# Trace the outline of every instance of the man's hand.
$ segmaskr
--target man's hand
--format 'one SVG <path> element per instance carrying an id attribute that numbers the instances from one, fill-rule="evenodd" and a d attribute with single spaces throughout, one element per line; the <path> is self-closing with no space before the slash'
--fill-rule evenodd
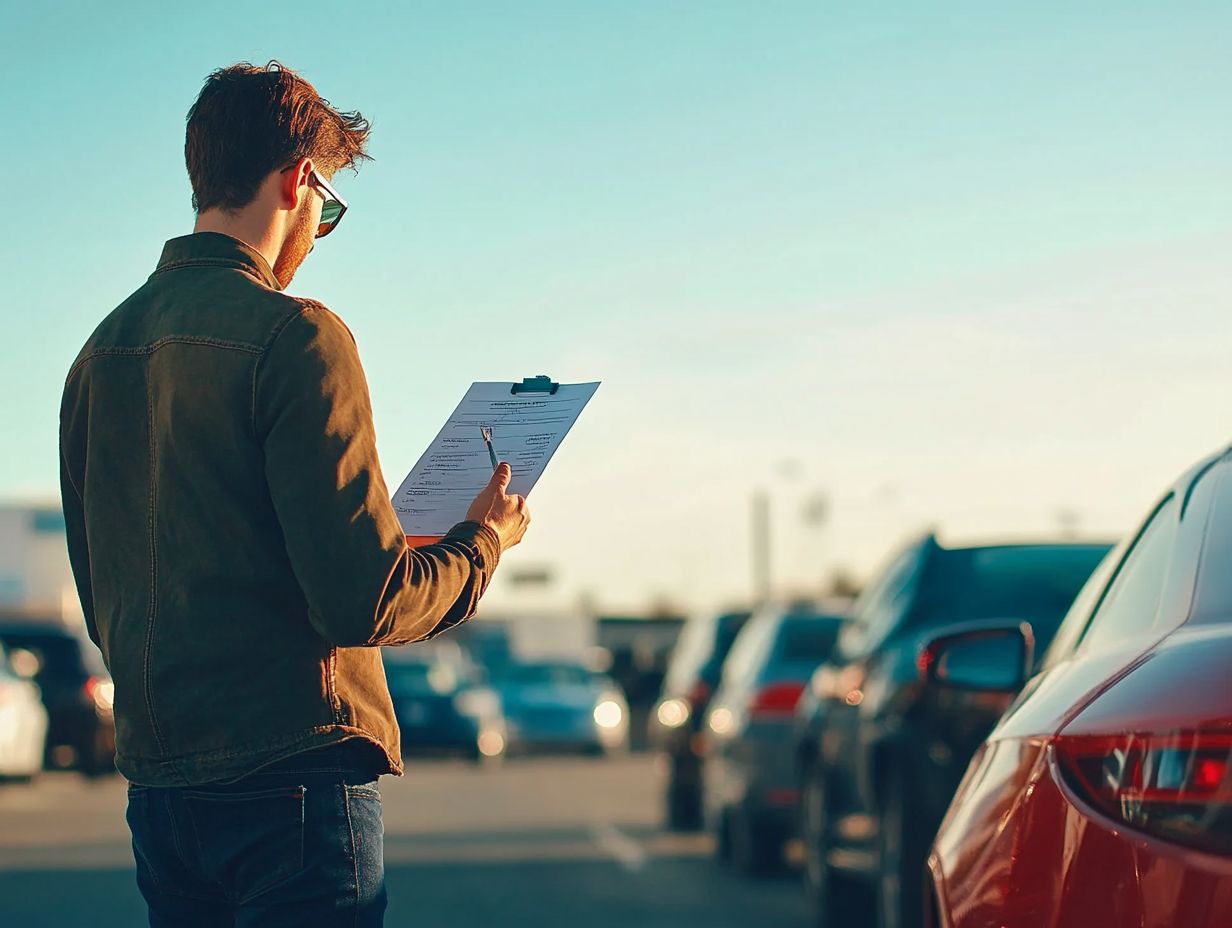
<path id="1" fill-rule="evenodd" d="M 518 495 L 506 495 L 506 490 L 511 478 L 511 468 L 507 463 L 500 463 L 487 487 L 478 495 L 468 511 L 466 520 L 486 525 L 496 533 L 500 541 L 502 551 L 513 547 L 522 540 L 531 519 L 525 498 Z"/>

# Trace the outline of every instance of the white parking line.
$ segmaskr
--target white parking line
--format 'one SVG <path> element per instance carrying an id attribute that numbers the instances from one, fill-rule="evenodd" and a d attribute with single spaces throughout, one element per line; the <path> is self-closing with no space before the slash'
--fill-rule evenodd
<path id="1" fill-rule="evenodd" d="M 628 872 L 638 872 L 644 868 L 647 856 L 642 847 L 634 840 L 621 832 L 611 823 L 604 822 L 592 825 L 590 831 L 592 840 L 600 849 L 613 858 Z"/>

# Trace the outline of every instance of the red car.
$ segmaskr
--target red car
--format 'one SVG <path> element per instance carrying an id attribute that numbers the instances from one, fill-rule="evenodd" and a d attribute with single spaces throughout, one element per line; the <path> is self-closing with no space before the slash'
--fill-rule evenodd
<path id="1" fill-rule="evenodd" d="M 934 928 L 1121 928 L 1226 928 L 1232 924 L 1232 456 L 1232 451 L 1196 466 L 1165 495 L 1135 534 L 1111 553 L 1076 599 L 1041 667 L 977 754 L 934 842 L 926 882 L 928 915 Z M 1031 656 L 1028 632 L 1001 625 L 932 641 L 921 654 L 921 672 L 937 683 L 979 692 L 1007 691 L 1018 685 Z"/>

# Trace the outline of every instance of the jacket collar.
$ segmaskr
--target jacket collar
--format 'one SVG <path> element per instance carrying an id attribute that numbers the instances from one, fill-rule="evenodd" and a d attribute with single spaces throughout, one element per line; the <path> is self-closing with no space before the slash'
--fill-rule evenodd
<path id="1" fill-rule="evenodd" d="M 249 274 L 266 286 L 278 290 L 282 288 L 265 258 L 254 248 L 236 238 L 216 232 L 199 232 L 175 238 L 166 242 L 155 273 L 182 267 L 195 266 L 218 266 L 239 269 Z"/>

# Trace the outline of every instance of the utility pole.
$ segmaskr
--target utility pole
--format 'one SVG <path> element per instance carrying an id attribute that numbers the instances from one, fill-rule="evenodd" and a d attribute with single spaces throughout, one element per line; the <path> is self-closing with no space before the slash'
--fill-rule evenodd
<path id="1" fill-rule="evenodd" d="M 1058 510 L 1056 517 L 1058 526 L 1062 537 L 1068 540 L 1073 540 L 1079 536 L 1082 519 L 1081 514 L 1075 509 L 1067 507 Z"/>
<path id="2" fill-rule="evenodd" d="M 758 606 L 763 605 L 770 600 L 772 587 L 771 546 L 771 518 L 769 494 L 762 489 L 754 493 L 752 500 L 751 542 L 753 591 L 754 604 Z"/>

